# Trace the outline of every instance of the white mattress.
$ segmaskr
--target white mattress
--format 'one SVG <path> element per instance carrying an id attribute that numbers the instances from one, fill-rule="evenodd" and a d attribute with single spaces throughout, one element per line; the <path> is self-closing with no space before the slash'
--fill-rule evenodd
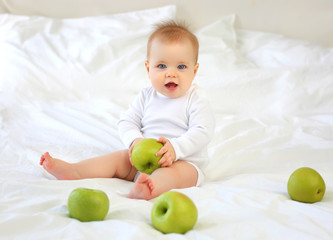
<path id="1" fill-rule="evenodd" d="M 117 133 L 117 120 L 142 87 L 149 85 L 144 66 L 147 38 L 151 30 L 151 24 L 174 16 L 176 9 L 173 5 L 161 8 L 114 15 L 61 20 L 34 16 L 30 17 L 6 14 L 0 16 L 0 239 L 7 239 L 242 239 L 332 239 L 333 231 L 333 49 L 268 33 L 233 29 L 234 15 L 227 16 L 196 31 L 200 42 L 199 71 L 195 82 L 209 93 L 213 107 L 217 124 L 214 137 L 209 146 L 210 163 L 205 171 L 206 181 L 203 186 L 177 190 L 189 196 L 197 206 L 199 214 L 196 226 L 184 235 L 172 234 L 164 235 L 153 228 L 150 219 L 150 212 L 154 199 L 149 201 L 129 199 L 123 196 L 131 189 L 133 183 L 117 179 L 90 179 L 75 181 L 60 181 L 47 174 L 39 164 L 40 155 L 48 150 L 53 156 L 72 162 L 124 148 Z M 104 190 L 110 198 L 110 209 L 105 221 L 83 223 L 68 217 L 67 200 L 70 192 L 79 186 Z M 291 173 L 296 169 L 305 166 L 312 167 L 320 173 L 326 182 L 326 193 L 322 201 L 314 204 L 306 204 L 290 200 L 287 191 L 287 182 Z"/>

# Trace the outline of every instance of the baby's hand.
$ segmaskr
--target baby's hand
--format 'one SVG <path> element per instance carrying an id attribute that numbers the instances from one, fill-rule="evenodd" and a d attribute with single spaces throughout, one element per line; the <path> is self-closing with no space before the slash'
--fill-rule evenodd
<path id="1" fill-rule="evenodd" d="M 167 167 L 171 165 L 176 159 L 176 155 L 172 145 L 171 144 L 166 138 L 162 137 L 160 137 L 157 141 L 163 144 L 164 145 L 156 154 L 156 156 L 160 156 L 160 155 L 164 154 L 162 158 L 160 159 L 158 163 L 163 167 Z"/>
<path id="2" fill-rule="evenodd" d="M 131 157 L 133 149 L 136 144 L 142 140 L 144 139 L 142 138 L 136 138 L 132 143 L 129 149 L 129 159 L 132 166 L 133 166 L 132 159 Z"/>

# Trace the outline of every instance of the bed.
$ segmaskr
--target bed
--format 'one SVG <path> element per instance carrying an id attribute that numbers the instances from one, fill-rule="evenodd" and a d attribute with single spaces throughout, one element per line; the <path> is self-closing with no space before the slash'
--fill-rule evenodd
<path id="1" fill-rule="evenodd" d="M 204 171 L 207 178 L 202 186 L 176 190 L 189 196 L 198 208 L 198 221 L 192 230 L 183 235 L 175 234 L 163 234 L 153 228 L 150 218 L 150 211 L 155 199 L 149 201 L 129 199 L 124 196 L 130 189 L 133 183 L 117 179 L 89 179 L 74 181 L 57 180 L 46 172 L 39 164 L 40 155 L 48 150 L 54 156 L 72 162 L 124 148 L 117 131 L 117 122 L 121 113 L 126 110 L 141 88 L 149 85 L 144 66 L 147 37 L 152 29 L 152 23 L 167 19 L 178 18 L 177 11 L 186 13 L 186 9 L 182 8 L 183 1 L 170 1 L 171 5 L 149 7 L 147 4 L 139 9 L 122 9 L 123 4 L 118 5 L 119 13 L 107 12 L 82 16 L 84 10 L 77 9 L 75 18 L 46 15 L 35 9 L 45 7 L 47 13 L 53 9 L 41 5 L 25 7 L 23 1 L 2 1 L 0 7 L 3 11 L 0 20 L 0 239 L 243 239 L 332 239 L 333 229 L 333 41 L 301 39 L 276 31 L 269 32 L 262 29 L 250 29 L 234 27 L 240 24 L 239 16 L 233 13 L 220 15 L 193 28 L 200 42 L 199 69 L 195 82 L 209 93 L 216 120 L 215 135 L 209 146 L 210 163 Z M 110 210 L 104 221 L 83 223 L 69 217 L 67 207 L 67 199 L 71 191 L 79 187 L 99 189 L 107 193 L 110 200 Z M 326 184 L 326 192 L 323 200 L 312 205 L 291 200 L 287 192 L 287 181 L 293 171 L 304 166 L 313 168 L 321 174 Z M 262 1 L 251 1 L 251 8 Z M 63 6 L 62 11 L 67 14 L 69 10 Z"/>

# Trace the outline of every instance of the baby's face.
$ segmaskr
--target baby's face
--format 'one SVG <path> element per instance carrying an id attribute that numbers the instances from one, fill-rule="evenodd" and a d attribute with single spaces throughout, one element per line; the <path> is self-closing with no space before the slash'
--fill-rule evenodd
<path id="1" fill-rule="evenodd" d="M 162 41 L 158 39 L 153 39 L 151 46 L 149 59 L 145 63 L 149 77 L 154 88 L 163 95 L 172 98 L 176 98 L 182 96 L 188 91 L 197 72 L 198 68 L 198 64 L 196 62 L 193 47 L 190 41 L 186 40 L 179 42 L 171 42 Z"/>

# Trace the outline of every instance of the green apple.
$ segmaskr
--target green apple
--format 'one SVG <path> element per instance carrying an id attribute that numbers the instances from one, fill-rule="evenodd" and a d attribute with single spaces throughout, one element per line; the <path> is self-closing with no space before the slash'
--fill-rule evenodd
<path id="1" fill-rule="evenodd" d="M 170 191 L 164 193 L 157 198 L 154 203 L 152 209 L 151 213 L 151 217 L 152 223 L 155 228 L 163 233 L 180 233 L 182 234 L 193 228 L 197 220 L 198 214 L 197 209 L 195 205 L 191 199 L 184 194 L 174 191 Z"/>
<path id="2" fill-rule="evenodd" d="M 98 190 L 83 188 L 78 188 L 73 190 L 69 196 L 68 201 L 68 209 L 71 217 L 79 220 L 83 222 L 92 221 L 100 221 L 104 219 L 108 212 L 109 208 L 109 199 L 105 192 Z"/>
<path id="3" fill-rule="evenodd" d="M 288 193 L 292 199 L 301 202 L 308 203 L 312 203 L 320 201 L 323 197 L 325 193 L 325 183 L 323 179 L 319 173 L 313 169 L 308 167 L 303 167 L 294 171 L 291 175 L 288 181 L 287 190 L 288 188 Z"/>
<path id="4" fill-rule="evenodd" d="M 157 142 L 157 140 L 152 138 L 146 138 L 141 141 L 134 146 L 131 157 L 132 157 L 132 162 L 135 168 L 139 171 L 148 174 L 150 174 L 158 168 L 162 167 L 161 166 L 158 162 L 161 158 L 163 156 L 156 156 L 156 153 L 163 147 L 162 143 Z"/>

